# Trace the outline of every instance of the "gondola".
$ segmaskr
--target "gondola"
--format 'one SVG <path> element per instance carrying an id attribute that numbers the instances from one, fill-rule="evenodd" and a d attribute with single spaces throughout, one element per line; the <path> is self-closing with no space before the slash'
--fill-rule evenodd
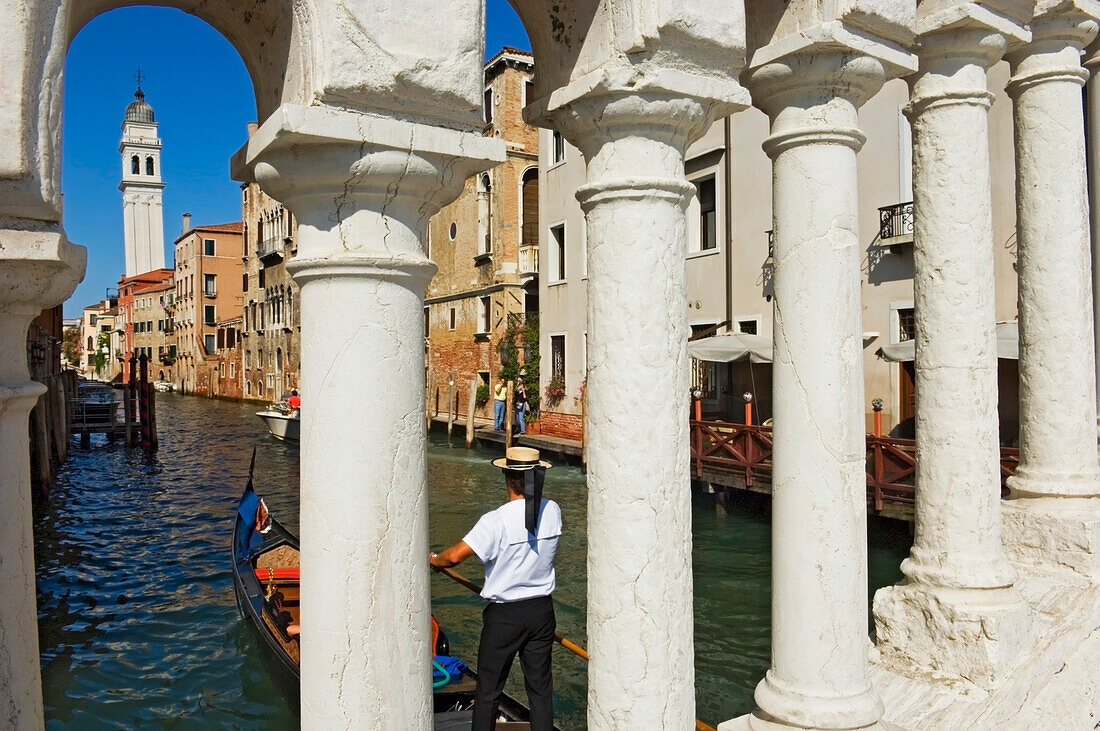
<path id="1" fill-rule="evenodd" d="M 238 609 L 257 637 L 265 661 L 276 685 L 295 709 L 299 707 L 300 670 L 299 637 L 296 632 L 300 617 L 299 540 L 271 515 L 253 488 L 254 450 L 247 483 L 238 506 L 232 540 L 232 571 Z M 434 731 L 458 731 L 471 728 L 472 710 L 477 677 L 472 669 L 466 668 L 446 683 L 434 689 Z M 504 694 L 500 699 L 497 729 L 504 731 L 528 729 L 529 709 L 516 699 Z M 434 651 L 435 655 L 449 655 L 449 643 L 444 633 L 438 630 L 433 617 Z"/>

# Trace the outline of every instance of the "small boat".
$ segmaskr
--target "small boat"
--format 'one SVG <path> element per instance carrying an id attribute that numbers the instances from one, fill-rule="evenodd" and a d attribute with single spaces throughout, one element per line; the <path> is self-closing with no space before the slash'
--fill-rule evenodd
<path id="1" fill-rule="evenodd" d="M 291 409 L 283 404 L 274 404 L 270 409 L 256 413 L 264 422 L 272 436 L 280 440 L 296 443 L 300 442 L 300 411 Z"/>
<path id="2" fill-rule="evenodd" d="M 152 383 L 154 388 L 157 392 L 172 392 L 174 389 L 174 384 L 168 381 L 156 381 Z"/>
<path id="3" fill-rule="evenodd" d="M 118 403 L 115 399 L 114 391 L 109 384 L 89 381 L 83 381 L 78 384 L 76 397 L 73 401 L 73 416 L 75 422 L 83 424 L 104 424 L 113 422 Z"/>
<path id="4" fill-rule="evenodd" d="M 232 540 L 232 572 L 238 609 L 257 637 L 266 663 L 276 684 L 294 708 L 298 708 L 300 683 L 300 572 L 298 539 L 271 515 L 253 487 L 254 449 L 247 484 L 238 506 Z M 435 682 L 434 692 L 434 731 L 457 731 L 470 729 L 477 677 L 474 671 L 458 662 L 461 668 Z M 500 731 L 518 731 L 528 728 L 529 711 L 521 702 L 504 693 L 500 700 L 496 728 Z M 449 642 L 433 618 L 434 654 L 449 656 Z"/>

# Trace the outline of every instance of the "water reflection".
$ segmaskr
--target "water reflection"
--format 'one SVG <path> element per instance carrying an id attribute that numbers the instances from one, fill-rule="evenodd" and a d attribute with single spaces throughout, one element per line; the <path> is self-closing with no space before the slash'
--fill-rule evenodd
<path id="1" fill-rule="evenodd" d="M 253 446 L 257 446 L 256 484 L 272 511 L 293 531 L 298 527 L 298 448 L 271 439 L 251 406 L 171 395 L 157 396 L 162 450 L 152 458 L 98 441 L 87 451 L 75 446 L 57 481 L 51 503 L 40 507 L 35 517 L 40 639 L 47 726 L 51 729 L 141 727 L 296 729 L 299 721 L 271 682 L 253 638 L 236 613 L 228 560 L 228 532 Z M 752 710 L 752 691 L 769 664 L 770 518 L 766 502 L 751 498 L 724 515 L 703 501 L 693 506 L 697 714 L 712 724 Z M 431 542 L 438 549 L 461 539 L 481 514 L 505 501 L 500 471 L 488 463 L 494 454 L 430 436 L 428 467 Z M 546 495 L 561 504 L 565 530 L 559 544 L 557 606 L 559 633 L 585 645 L 586 489 L 582 470 L 558 464 L 547 474 Z M 476 658 L 482 600 L 442 575 L 432 575 L 433 610 L 460 655 Z M 559 648 L 553 658 L 558 722 L 565 729 L 585 728 L 586 669 L 581 659 Z M 875 530 L 871 548 L 871 583 L 874 588 L 897 579 L 897 565 L 908 549 L 908 535 Z M 484 578 L 479 563 L 469 560 L 460 570 L 478 583 Z M 522 680 L 516 671 L 508 690 L 523 699 Z"/>

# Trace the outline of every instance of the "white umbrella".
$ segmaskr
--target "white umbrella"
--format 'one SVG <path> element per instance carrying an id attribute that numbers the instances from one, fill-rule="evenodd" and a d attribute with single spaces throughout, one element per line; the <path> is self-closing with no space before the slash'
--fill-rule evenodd
<path id="1" fill-rule="evenodd" d="M 694 359 L 713 362 L 734 362 L 749 360 L 753 363 L 772 363 L 772 340 L 766 336 L 742 333 L 731 333 L 688 342 L 688 355 Z"/>
<path id="2" fill-rule="evenodd" d="M 1019 360 L 1019 338 L 1017 321 L 1001 322 L 996 324 L 996 343 L 997 355 L 998 359 Z M 906 362 L 915 360 L 915 340 L 909 340 L 898 343 L 882 346 L 876 353 L 886 361 L 895 362 Z"/>

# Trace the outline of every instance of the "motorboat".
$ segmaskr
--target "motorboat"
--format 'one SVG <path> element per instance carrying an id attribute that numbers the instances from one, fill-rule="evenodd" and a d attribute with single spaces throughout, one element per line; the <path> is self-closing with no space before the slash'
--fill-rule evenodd
<path id="1" fill-rule="evenodd" d="M 91 381 L 83 381 L 78 384 L 76 397 L 73 401 L 73 414 L 74 422 L 81 424 L 103 424 L 113 422 L 118 403 L 113 390 L 109 384 Z"/>
<path id="2" fill-rule="evenodd" d="M 295 443 L 300 442 L 300 411 L 292 409 L 284 404 L 275 404 L 268 409 L 256 413 L 264 422 L 272 436 L 280 440 Z"/>
<path id="3" fill-rule="evenodd" d="M 168 381 L 161 380 L 153 382 L 154 389 L 158 392 L 172 392 L 174 389 L 174 384 Z"/>

